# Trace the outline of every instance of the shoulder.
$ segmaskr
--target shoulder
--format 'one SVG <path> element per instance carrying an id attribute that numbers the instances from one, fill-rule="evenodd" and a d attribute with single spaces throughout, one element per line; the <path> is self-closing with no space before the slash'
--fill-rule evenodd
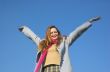
<path id="1" fill-rule="evenodd" d="M 62 38 L 64 39 L 67 39 L 67 36 L 65 35 L 64 34 Z"/>

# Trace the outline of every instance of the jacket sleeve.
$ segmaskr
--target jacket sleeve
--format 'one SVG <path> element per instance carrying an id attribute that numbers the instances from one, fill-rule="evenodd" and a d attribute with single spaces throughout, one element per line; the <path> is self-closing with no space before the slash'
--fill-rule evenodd
<path id="1" fill-rule="evenodd" d="M 71 33 L 70 33 L 69 37 L 68 35 L 66 40 L 69 46 L 82 34 L 83 33 L 90 27 L 91 27 L 92 24 L 89 22 L 85 22 L 85 23 L 78 27 Z"/>
<path id="2" fill-rule="evenodd" d="M 21 26 L 19 29 L 20 31 L 30 39 L 38 46 L 40 41 L 42 40 L 31 30 L 31 29 L 26 26 Z"/>

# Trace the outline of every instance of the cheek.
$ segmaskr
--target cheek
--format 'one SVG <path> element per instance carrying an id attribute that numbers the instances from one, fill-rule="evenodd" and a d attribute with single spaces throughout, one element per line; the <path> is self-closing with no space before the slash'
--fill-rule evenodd
<path id="1" fill-rule="evenodd" d="M 54 36 L 52 35 L 54 34 L 50 34 L 50 37 Z"/>
<path id="2" fill-rule="evenodd" d="M 58 33 L 55 34 L 58 36 Z"/>
<path id="3" fill-rule="evenodd" d="M 58 36 L 58 33 L 55 34 Z"/>

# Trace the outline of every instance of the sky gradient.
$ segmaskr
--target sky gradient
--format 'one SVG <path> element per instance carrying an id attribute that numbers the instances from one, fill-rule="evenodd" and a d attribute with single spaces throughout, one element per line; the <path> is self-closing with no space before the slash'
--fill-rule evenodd
<path id="1" fill-rule="evenodd" d="M 36 33 L 39 37 L 44 38 L 45 36 L 45 32 L 46 28 L 50 25 L 55 25 L 61 31 L 62 35 L 68 35 L 76 28 L 82 24 L 89 19 L 95 16 L 101 16 L 102 18 L 101 20 L 94 23 L 92 27 L 88 30 L 80 37 L 73 43 L 69 50 L 71 61 L 73 67 L 74 72 L 110 72 L 110 19 L 110 1 L 108 0 L 0 0 L 0 58 L 0 72 L 33 72 L 35 66 L 36 52 L 37 54 L 36 47 L 36 46 L 32 41 L 27 38 L 21 33 L 18 30 L 19 27 L 25 25 L 32 29 L 32 31 Z"/>

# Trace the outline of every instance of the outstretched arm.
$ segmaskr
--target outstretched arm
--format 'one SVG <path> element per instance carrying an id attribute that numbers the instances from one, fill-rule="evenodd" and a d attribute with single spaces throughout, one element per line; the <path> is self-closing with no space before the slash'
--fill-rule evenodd
<path id="1" fill-rule="evenodd" d="M 91 27 L 93 22 L 96 21 L 100 19 L 100 17 L 96 17 L 94 18 L 93 18 L 83 24 L 77 28 L 71 33 L 70 34 L 67 38 L 67 40 L 66 40 L 69 46 L 82 34 L 89 28 Z"/>
<path id="2" fill-rule="evenodd" d="M 26 26 L 21 26 L 19 29 L 19 31 L 24 33 L 24 35 L 25 35 L 30 39 L 37 45 L 38 45 L 41 40 L 33 31 L 32 33 L 32 30 Z"/>

